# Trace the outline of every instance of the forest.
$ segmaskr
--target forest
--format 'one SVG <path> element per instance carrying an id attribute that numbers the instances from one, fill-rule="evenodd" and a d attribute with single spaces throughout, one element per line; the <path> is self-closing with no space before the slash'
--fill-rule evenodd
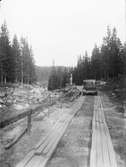
<path id="1" fill-rule="evenodd" d="M 82 84 L 83 80 L 86 79 L 106 80 L 104 81 L 112 80 L 118 80 L 120 77 L 125 76 L 126 72 L 126 44 L 123 45 L 117 34 L 116 28 L 114 28 L 111 30 L 108 26 L 107 28 L 107 33 L 105 37 L 104 36 L 102 44 L 99 48 L 96 44 L 94 47 L 92 51 L 91 57 L 89 57 L 87 52 L 85 52 L 85 55 L 78 58 L 77 66 L 74 68 L 73 73 L 73 79 L 74 83 L 79 84 L 79 85 Z"/>
<path id="2" fill-rule="evenodd" d="M 17 36 L 15 34 L 14 36 L 12 40 L 13 41 L 10 41 L 9 34 L 6 23 L 4 22 L 1 27 L 0 32 L 0 82 L 1 84 L 12 83 L 25 83 L 30 84 L 36 81 L 35 68 L 33 54 L 32 48 L 33 47 L 29 46 L 27 39 L 23 37 L 22 36 L 19 43 Z"/>
<path id="3" fill-rule="evenodd" d="M 48 69 L 42 68 L 36 67 L 35 64 L 32 48 L 28 43 L 27 39 L 23 37 L 19 40 L 15 34 L 11 42 L 10 40 L 9 33 L 6 23 L 4 22 L 1 27 L 0 32 L 0 84 L 13 83 L 24 83 L 31 84 L 38 80 L 36 78 L 43 78 L 43 75 L 48 81 L 48 90 L 52 90 L 64 87 L 69 83 L 70 74 L 72 73 L 73 77 L 73 83 L 77 85 L 81 85 L 84 79 L 88 79 L 105 80 L 119 80 L 120 77 L 125 77 L 126 73 L 126 44 L 121 42 L 120 38 L 118 37 L 116 28 L 111 29 L 107 26 L 107 32 L 102 42 L 101 46 L 95 45 L 90 56 L 88 54 L 85 50 L 85 54 L 78 57 L 77 63 L 76 67 L 57 67 L 53 66 Z M 46 75 L 42 71 L 45 69 Z"/>
<path id="4" fill-rule="evenodd" d="M 63 78 L 63 77 L 64 77 L 69 78 L 71 72 L 73 75 L 73 83 L 77 85 L 81 85 L 82 84 L 84 79 L 92 79 L 108 81 L 116 81 L 120 79 L 121 77 L 125 77 L 126 73 L 126 44 L 122 44 L 121 39 L 117 36 L 117 32 L 116 28 L 111 29 L 107 26 L 107 32 L 105 37 L 103 37 L 103 41 L 101 45 L 99 47 L 95 44 L 94 48 L 93 48 L 91 56 L 88 55 L 87 51 L 85 51 L 85 54 L 78 57 L 77 63 L 76 67 L 72 68 L 68 68 L 72 70 L 66 70 L 69 72 L 63 71 L 65 72 L 61 71 L 63 76 L 62 78 L 60 74 L 55 70 L 54 71 L 54 66 L 53 69 L 49 79 L 49 88 L 54 89 L 65 86 L 65 84 L 70 80 L 68 79 Z M 57 83 L 56 80 L 60 80 Z"/>

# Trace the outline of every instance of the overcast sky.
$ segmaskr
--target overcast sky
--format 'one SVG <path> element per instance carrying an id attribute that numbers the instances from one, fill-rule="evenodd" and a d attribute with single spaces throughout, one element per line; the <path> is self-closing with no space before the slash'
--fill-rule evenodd
<path id="1" fill-rule="evenodd" d="M 90 53 L 96 42 L 99 46 L 101 44 L 103 36 L 105 36 L 107 26 L 108 24 L 111 28 L 115 26 L 118 32 L 118 35 L 123 42 L 125 38 L 125 22 L 124 15 L 125 17 L 124 5 L 124 0 L 33 0 L 4 0 L 1 2 L 0 13 L 0 26 L 5 18 L 10 34 L 11 39 L 14 33 L 16 33 L 18 37 L 23 36 L 27 37 L 29 42 L 32 46 L 35 58 L 36 64 L 44 66 L 48 65 L 52 65 L 52 61 L 55 60 L 55 65 L 67 65 L 72 66 L 76 64 L 77 56 L 81 54 L 84 54 L 86 49 Z"/>

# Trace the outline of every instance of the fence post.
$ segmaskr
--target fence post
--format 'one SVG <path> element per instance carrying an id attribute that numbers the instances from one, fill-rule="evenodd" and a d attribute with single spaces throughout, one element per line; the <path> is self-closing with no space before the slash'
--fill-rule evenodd
<path id="1" fill-rule="evenodd" d="M 32 109 L 28 112 L 27 123 L 27 132 L 30 136 L 31 128 L 31 121 Z"/>

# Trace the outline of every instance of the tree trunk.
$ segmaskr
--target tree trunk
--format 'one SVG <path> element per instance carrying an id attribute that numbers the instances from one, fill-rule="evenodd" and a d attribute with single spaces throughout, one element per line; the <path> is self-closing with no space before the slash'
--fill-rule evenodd
<path id="1" fill-rule="evenodd" d="M 6 75 L 4 78 L 4 84 L 6 84 Z"/>

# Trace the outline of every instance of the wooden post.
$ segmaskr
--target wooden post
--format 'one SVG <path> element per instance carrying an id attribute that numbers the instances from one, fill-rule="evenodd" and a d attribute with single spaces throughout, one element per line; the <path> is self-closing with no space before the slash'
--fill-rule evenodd
<path id="1" fill-rule="evenodd" d="M 31 119 L 32 111 L 31 109 L 28 113 L 27 122 L 27 131 L 30 136 L 31 128 Z"/>

